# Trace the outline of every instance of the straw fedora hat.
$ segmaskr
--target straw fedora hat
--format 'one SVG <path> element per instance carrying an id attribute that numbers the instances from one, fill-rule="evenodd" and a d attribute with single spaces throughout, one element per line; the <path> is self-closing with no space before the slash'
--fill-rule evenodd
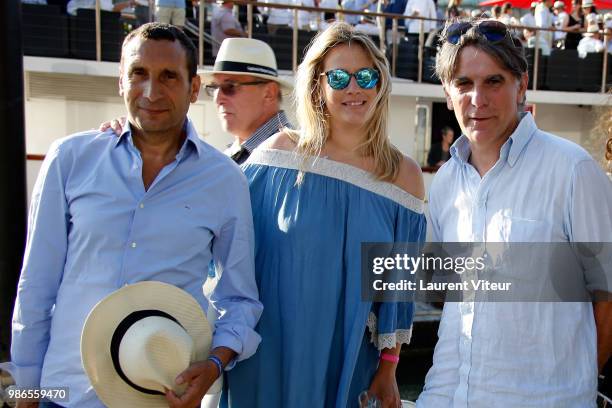
<path id="1" fill-rule="evenodd" d="M 592 7 L 594 6 L 593 0 L 583 0 L 581 7 L 583 8 Z"/>
<path id="2" fill-rule="evenodd" d="M 227 38 L 221 44 L 215 62 L 213 70 L 207 70 L 199 72 L 205 84 L 211 82 L 213 74 L 248 75 L 266 79 L 277 82 L 284 91 L 290 91 L 293 86 L 291 83 L 280 78 L 278 74 L 276 59 L 274 52 L 268 44 L 260 40 L 249 38 Z"/>
<path id="3" fill-rule="evenodd" d="M 189 294 L 180 288 L 161 282 L 146 281 L 126 286 L 112 293 L 96 304 L 87 317 L 81 336 L 81 355 L 83 367 L 100 400 L 108 407 L 167 407 L 163 388 L 172 389 L 180 396 L 184 391 L 186 386 L 177 387 L 174 379 L 193 362 L 207 359 L 210 348 L 212 336 L 209 324 L 198 302 Z"/>

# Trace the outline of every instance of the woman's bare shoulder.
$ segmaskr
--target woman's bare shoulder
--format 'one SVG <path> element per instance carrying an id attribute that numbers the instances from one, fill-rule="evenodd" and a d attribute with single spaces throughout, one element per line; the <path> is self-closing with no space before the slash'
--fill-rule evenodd
<path id="1" fill-rule="evenodd" d="M 260 148 L 293 151 L 297 145 L 295 140 L 295 136 L 285 131 L 281 131 L 273 135 L 260 145 Z"/>
<path id="2" fill-rule="evenodd" d="M 417 198 L 422 200 L 424 199 L 425 189 L 421 167 L 411 158 L 402 154 L 402 158 L 400 165 L 399 172 L 394 184 L 403 190 Z"/>

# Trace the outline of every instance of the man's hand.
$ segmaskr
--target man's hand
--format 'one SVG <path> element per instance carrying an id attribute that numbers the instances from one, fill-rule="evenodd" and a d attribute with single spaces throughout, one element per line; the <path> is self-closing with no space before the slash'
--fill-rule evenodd
<path id="1" fill-rule="evenodd" d="M 213 362 L 207 360 L 194 363 L 177 377 L 177 384 L 188 384 L 187 388 L 182 396 L 178 396 L 171 390 L 166 390 L 166 397 L 169 407 L 174 408 L 188 408 L 199 407 L 203 397 L 218 377 L 218 368 Z"/>
<path id="2" fill-rule="evenodd" d="M 107 122 L 103 122 L 99 127 L 99 131 L 103 132 L 109 129 L 110 127 L 113 131 L 117 136 L 121 135 L 124 126 L 126 122 L 126 117 L 120 117 Z"/>

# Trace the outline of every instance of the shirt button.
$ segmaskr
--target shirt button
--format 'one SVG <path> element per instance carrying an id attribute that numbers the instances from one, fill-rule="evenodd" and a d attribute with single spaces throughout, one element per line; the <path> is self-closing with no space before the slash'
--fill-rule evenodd
<path id="1" fill-rule="evenodd" d="M 141 202 L 139 206 L 141 209 L 144 208 L 144 204 L 142 203 Z"/>
<path id="2" fill-rule="evenodd" d="M 132 248 L 136 248 L 137 245 L 136 242 L 132 242 L 131 245 Z"/>

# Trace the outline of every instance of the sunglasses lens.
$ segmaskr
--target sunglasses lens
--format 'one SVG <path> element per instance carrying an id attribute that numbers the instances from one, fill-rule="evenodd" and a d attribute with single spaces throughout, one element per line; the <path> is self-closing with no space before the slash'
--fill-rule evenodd
<path id="1" fill-rule="evenodd" d="M 371 89 L 376 86 L 379 79 L 379 75 L 377 71 L 371 68 L 365 68 L 360 70 L 355 74 L 357 83 L 361 88 L 366 89 Z"/>
<path id="2" fill-rule="evenodd" d="M 446 35 L 447 41 L 453 44 L 457 44 L 462 36 L 472 27 L 472 24 L 467 22 L 463 22 L 457 23 L 452 24 L 447 28 Z"/>
<path id="3" fill-rule="evenodd" d="M 481 23 L 478 27 L 478 31 L 490 42 L 497 42 L 502 40 L 506 37 L 507 31 L 506 26 L 498 22 L 491 21 Z"/>
<path id="4" fill-rule="evenodd" d="M 227 96 L 232 96 L 235 94 L 237 86 L 235 84 L 231 83 L 225 83 L 219 86 L 219 87 L 221 91 L 222 92 Z"/>
<path id="5" fill-rule="evenodd" d="M 343 70 L 339 69 L 335 69 L 327 72 L 326 74 L 328 83 L 332 89 L 337 90 L 343 89 L 347 87 L 349 83 L 351 77 L 349 73 Z"/>

